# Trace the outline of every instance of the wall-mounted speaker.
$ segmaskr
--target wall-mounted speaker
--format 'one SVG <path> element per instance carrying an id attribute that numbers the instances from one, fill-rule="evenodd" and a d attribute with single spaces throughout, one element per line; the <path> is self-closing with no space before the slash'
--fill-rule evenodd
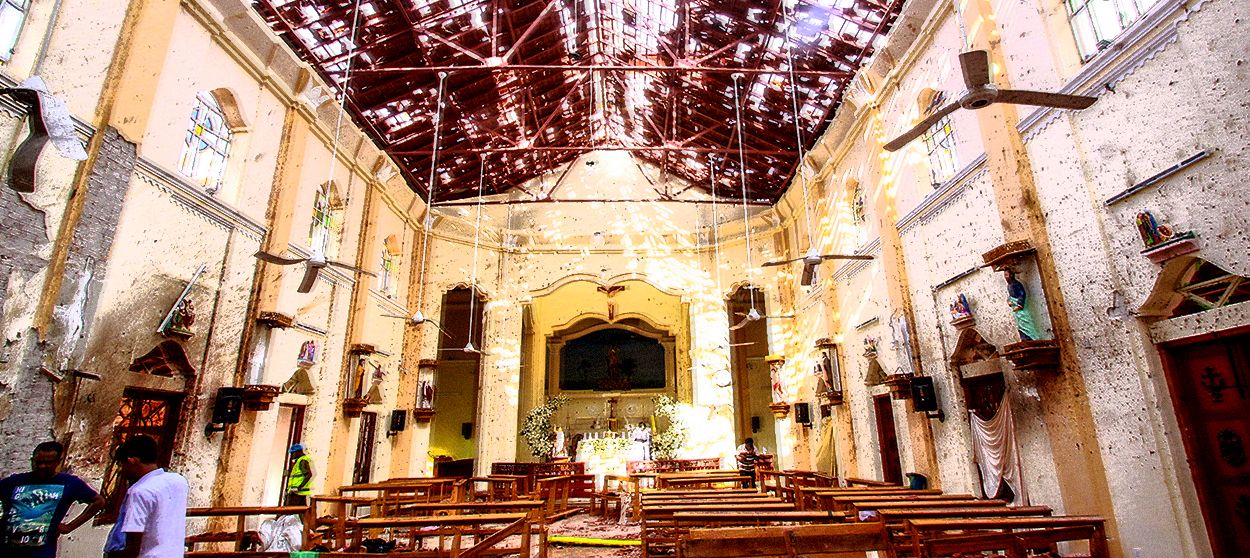
<path id="1" fill-rule="evenodd" d="M 795 418 L 796 422 L 809 427 L 812 422 L 810 408 L 810 403 L 796 403 L 794 406 Z"/>
<path id="2" fill-rule="evenodd" d="M 938 405 L 933 378 L 926 376 L 920 376 L 912 379 L 911 387 L 912 399 L 915 412 L 929 412 L 938 410 Z"/>
<path id="3" fill-rule="evenodd" d="M 404 431 L 406 427 L 407 410 L 398 409 L 391 412 L 388 433 L 393 434 Z"/>
<path id="4" fill-rule="evenodd" d="M 217 392 L 213 404 L 211 417 L 204 431 L 206 437 L 211 436 L 212 433 L 226 430 L 225 424 L 238 424 L 243 406 L 243 397 L 244 389 L 240 387 L 220 387 Z"/>
<path id="5" fill-rule="evenodd" d="M 759 416 L 751 416 L 750 422 L 752 433 L 758 433 L 761 429 L 761 420 Z"/>
<path id="6" fill-rule="evenodd" d="M 473 423 L 469 422 L 466 422 L 461 424 L 461 433 L 463 438 L 467 440 L 472 438 L 473 432 Z"/>

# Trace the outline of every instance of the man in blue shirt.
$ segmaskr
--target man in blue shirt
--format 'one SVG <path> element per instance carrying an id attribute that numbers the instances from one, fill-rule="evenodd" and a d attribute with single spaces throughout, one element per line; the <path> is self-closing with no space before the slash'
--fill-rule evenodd
<path id="1" fill-rule="evenodd" d="M 56 558 L 58 535 L 71 533 L 105 507 L 105 500 L 94 490 L 76 476 L 58 471 L 62 462 L 64 448 L 59 442 L 51 441 L 39 444 L 32 453 L 32 472 L 12 475 L 0 481 L 0 502 L 4 508 L 0 519 L 0 553 L 7 558 Z M 87 507 L 70 522 L 62 522 L 70 507 L 75 502 L 86 503 Z"/>

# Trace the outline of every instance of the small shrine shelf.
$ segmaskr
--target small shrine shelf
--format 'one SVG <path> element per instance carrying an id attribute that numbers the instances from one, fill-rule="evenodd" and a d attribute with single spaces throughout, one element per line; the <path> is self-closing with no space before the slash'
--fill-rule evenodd
<path id="1" fill-rule="evenodd" d="M 909 373 L 902 373 L 887 375 L 884 382 L 889 388 L 891 395 L 894 400 L 906 400 L 911 398 L 911 386 L 913 374 Z"/>
<path id="2" fill-rule="evenodd" d="M 365 408 L 369 403 L 368 399 L 361 397 L 345 398 L 342 404 L 343 412 L 343 416 L 347 418 L 355 418 L 360 416 Z"/>
<path id="3" fill-rule="evenodd" d="M 990 267 L 997 271 L 1003 271 L 1034 255 L 1037 251 L 1026 239 L 1007 243 L 994 248 L 982 254 L 985 267 Z"/>
<path id="4" fill-rule="evenodd" d="M 1031 340 L 1018 342 L 1004 346 L 1000 352 L 1002 357 L 1006 358 L 1018 370 L 1032 370 L 1044 372 L 1058 372 L 1060 363 L 1060 348 L 1058 342 L 1053 340 Z"/>
<path id="5" fill-rule="evenodd" d="M 245 409 L 255 411 L 264 411 L 269 409 L 280 392 L 280 387 L 273 385 L 250 384 L 243 387 L 243 405 Z"/>

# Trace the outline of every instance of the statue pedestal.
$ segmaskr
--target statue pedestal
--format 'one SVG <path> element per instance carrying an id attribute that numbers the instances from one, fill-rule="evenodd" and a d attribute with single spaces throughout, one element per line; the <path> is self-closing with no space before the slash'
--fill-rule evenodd
<path id="1" fill-rule="evenodd" d="M 1045 372 L 1058 372 L 1060 360 L 1060 348 L 1058 342 L 1053 340 L 1031 340 L 1010 344 L 1002 347 L 1001 356 L 1007 359 L 1018 370 L 1035 370 Z"/>
<path id="2" fill-rule="evenodd" d="M 1186 232 L 1177 235 L 1169 240 L 1141 252 L 1154 263 L 1158 265 L 1163 265 L 1167 261 L 1182 255 L 1189 254 L 1198 251 L 1199 247 L 1193 232 Z"/>
<path id="3" fill-rule="evenodd" d="M 894 400 L 905 400 L 911 398 L 911 386 L 913 375 L 909 373 L 904 373 L 900 374 L 893 374 L 886 376 L 884 383 L 889 387 L 891 395 Z"/>
<path id="4" fill-rule="evenodd" d="M 791 406 L 787 403 L 771 403 L 769 406 L 776 418 L 783 419 L 787 417 L 790 411 Z"/>
<path id="5" fill-rule="evenodd" d="M 364 409 L 369 403 L 367 399 L 363 398 L 348 398 L 343 400 L 342 409 L 343 407 L 343 416 L 347 418 L 352 418 L 359 417 L 362 413 Z"/>
<path id="6" fill-rule="evenodd" d="M 412 410 L 413 420 L 417 423 L 430 423 L 435 414 L 435 410 L 432 408 L 416 408 Z"/>
<path id="7" fill-rule="evenodd" d="M 247 410 L 258 411 L 264 411 L 269 409 L 271 405 L 278 395 L 280 390 L 278 386 L 270 385 L 265 385 L 253 384 L 244 386 L 243 397 L 243 405 Z"/>

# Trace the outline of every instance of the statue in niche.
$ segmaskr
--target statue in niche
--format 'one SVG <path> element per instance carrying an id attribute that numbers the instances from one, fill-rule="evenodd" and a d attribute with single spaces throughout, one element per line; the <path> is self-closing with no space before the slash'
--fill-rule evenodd
<path id="1" fill-rule="evenodd" d="M 897 373 L 903 374 L 912 373 L 912 345 L 910 339 L 910 331 L 906 315 L 903 311 L 898 311 L 891 317 L 890 324 L 892 335 L 892 342 L 896 352 L 899 356 L 900 363 Z"/>
<path id="2" fill-rule="evenodd" d="M 956 322 L 967 319 L 972 317 L 972 313 L 966 296 L 961 292 L 953 303 L 950 306 L 950 312 L 952 321 Z"/>
<path id="3" fill-rule="evenodd" d="M 434 408 L 435 389 L 431 382 L 427 380 L 420 380 L 418 391 L 419 397 L 418 404 L 418 408 L 425 409 L 430 409 Z"/>
<path id="4" fill-rule="evenodd" d="M 310 340 L 304 342 L 301 346 L 300 352 L 297 358 L 297 364 L 304 366 L 310 366 L 315 364 L 318 348 L 316 342 Z"/>
<path id="5" fill-rule="evenodd" d="M 169 325 L 169 331 L 175 334 L 185 336 L 189 336 L 193 334 L 191 327 L 195 321 L 195 314 L 192 300 L 188 297 L 184 297 L 180 301 L 172 313 Z"/>
<path id="6" fill-rule="evenodd" d="M 1008 302 L 1016 322 L 1019 335 L 1022 341 L 1040 340 L 1041 336 L 1038 327 L 1028 306 L 1028 296 L 1026 288 L 1017 278 L 1014 270 L 1008 269 L 1004 272 L 1008 288 Z"/>
<path id="7" fill-rule="evenodd" d="M 1146 248 L 1153 248 L 1171 239 L 1175 234 L 1171 227 L 1164 225 L 1160 225 L 1152 214 L 1148 211 L 1143 210 L 1138 213 L 1136 217 L 1136 225 L 1141 239 Z"/>

